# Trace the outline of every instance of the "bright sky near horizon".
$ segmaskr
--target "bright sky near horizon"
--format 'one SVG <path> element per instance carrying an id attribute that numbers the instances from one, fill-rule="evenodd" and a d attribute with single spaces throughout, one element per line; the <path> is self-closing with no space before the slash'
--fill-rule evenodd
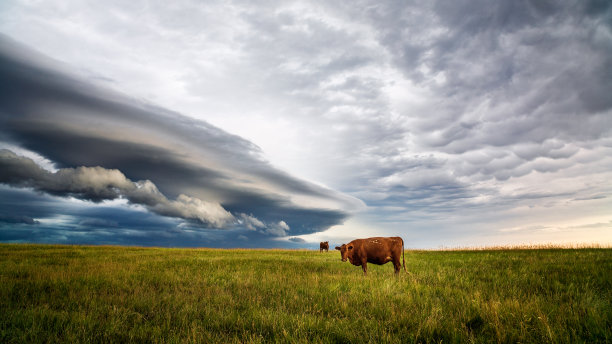
<path id="1" fill-rule="evenodd" d="M 612 3 L 604 1 L 431 1 L 421 4 L 399 1 L 171 1 L 8 1 L 0 3 L 0 242 L 24 242 L 217 247 L 314 247 L 326 239 L 336 245 L 358 237 L 400 235 L 410 248 L 552 243 L 612 243 Z"/>

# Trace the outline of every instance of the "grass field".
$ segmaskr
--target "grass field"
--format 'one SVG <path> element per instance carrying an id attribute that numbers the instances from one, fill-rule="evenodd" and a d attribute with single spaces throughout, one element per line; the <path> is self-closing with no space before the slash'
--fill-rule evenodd
<path id="1" fill-rule="evenodd" d="M 406 251 L 407 273 L 395 278 L 392 265 L 369 266 L 368 276 L 364 277 L 360 268 L 341 262 L 339 252 L 320 253 L 315 251 L 182 249 L 27 245 L 0 245 L 0 343 L 47 342 L 121 343 L 126 342 L 279 342 L 382 343 L 441 342 L 612 343 L 612 249 L 567 249 L 464 251 Z"/>

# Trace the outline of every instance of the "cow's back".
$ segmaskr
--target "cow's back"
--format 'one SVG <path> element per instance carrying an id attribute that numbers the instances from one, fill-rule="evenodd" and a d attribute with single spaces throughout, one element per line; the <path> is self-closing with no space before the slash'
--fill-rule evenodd
<path id="1" fill-rule="evenodd" d="M 384 264 L 390 261 L 395 257 L 400 257 L 402 246 L 402 239 L 399 237 L 373 237 L 371 238 L 363 239 L 364 252 L 367 256 L 367 261 L 376 264 Z"/>

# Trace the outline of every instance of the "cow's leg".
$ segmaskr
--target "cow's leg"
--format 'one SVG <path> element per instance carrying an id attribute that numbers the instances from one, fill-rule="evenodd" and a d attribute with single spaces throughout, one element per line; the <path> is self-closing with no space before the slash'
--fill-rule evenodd
<path id="1" fill-rule="evenodd" d="M 399 274 L 400 273 L 401 265 L 399 259 L 399 258 L 395 259 L 394 258 L 393 262 L 395 273 L 395 274 Z"/>
<path id="2" fill-rule="evenodd" d="M 364 272 L 364 276 L 368 275 L 367 274 L 367 261 L 365 261 L 361 263 L 363 271 Z"/>

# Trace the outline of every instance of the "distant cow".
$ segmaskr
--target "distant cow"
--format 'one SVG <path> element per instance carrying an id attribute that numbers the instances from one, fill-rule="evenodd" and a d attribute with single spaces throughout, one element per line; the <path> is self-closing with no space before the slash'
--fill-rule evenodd
<path id="1" fill-rule="evenodd" d="M 324 249 L 327 253 L 329 249 L 329 244 L 326 240 L 326 242 L 320 242 L 320 252 L 323 252 Z"/>
<path id="2" fill-rule="evenodd" d="M 365 276 L 367 273 L 367 262 L 371 263 L 381 265 L 391 261 L 393 262 L 395 273 L 398 274 L 402 265 L 400 262 L 400 256 L 401 254 L 404 271 L 406 272 L 404 256 L 404 243 L 402 237 L 373 237 L 371 238 L 354 240 L 349 243 L 335 248 L 341 252 L 342 261 L 349 260 L 351 264 L 362 267 Z"/>

